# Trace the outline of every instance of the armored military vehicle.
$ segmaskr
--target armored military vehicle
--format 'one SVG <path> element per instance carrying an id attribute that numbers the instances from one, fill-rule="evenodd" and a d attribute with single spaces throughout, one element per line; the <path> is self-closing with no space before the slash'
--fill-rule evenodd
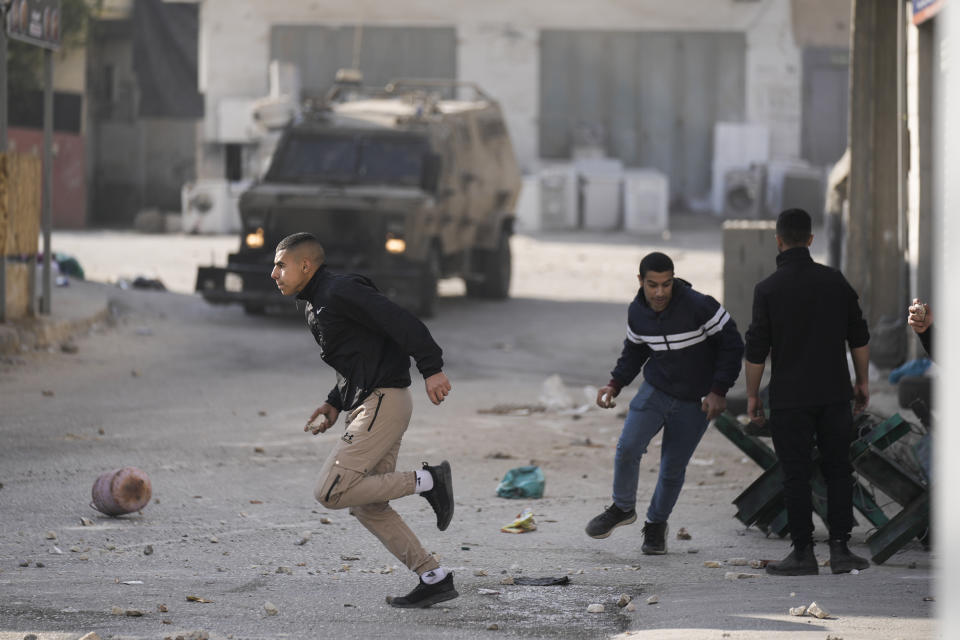
<path id="1" fill-rule="evenodd" d="M 337 271 L 361 273 L 371 278 L 381 291 L 422 316 L 433 315 L 439 278 L 463 277 L 469 297 L 506 298 L 511 276 L 510 240 L 521 178 L 499 104 L 475 84 L 455 81 L 397 80 L 380 89 L 365 88 L 354 82 L 338 82 L 320 105 L 304 109 L 283 131 L 264 176 L 241 196 L 239 205 L 243 228 L 239 251 L 229 256 L 227 267 L 200 267 L 196 288 L 211 303 L 240 302 L 248 313 L 257 313 L 282 301 L 270 275 L 276 243 L 288 234 L 304 230 L 315 234 L 324 246 L 328 267 Z M 469 99 L 452 99 L 453 92 L 472 93 Z"/>

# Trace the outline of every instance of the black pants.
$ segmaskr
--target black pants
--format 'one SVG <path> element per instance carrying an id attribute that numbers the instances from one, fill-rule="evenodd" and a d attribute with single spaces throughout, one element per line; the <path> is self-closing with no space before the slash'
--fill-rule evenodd
<path id="1" fill-rule="evenodd" d="M 830 538 L 847 540 L 853 525 L 852 502 L 852 466 L 849 460 L 849 448 L 853 438 L 852 413 L 848 402 L 824 406 L 771 410 L 770 425 L 774 447 L 784 473 L 784 492 L 791 538 L 796 546 L 811 544 L 814 527 L 812 517 L 811 479 L 814 444 L 819 450 L 819 464 L 827 485 L 828 523 Z"/>

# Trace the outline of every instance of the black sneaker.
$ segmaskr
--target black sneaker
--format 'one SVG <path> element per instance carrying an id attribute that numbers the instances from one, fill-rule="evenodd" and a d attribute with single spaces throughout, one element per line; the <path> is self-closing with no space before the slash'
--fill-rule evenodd
<path id="1" fill-rule="evenodd" d="M 612 533 L 613 529 L 619 526 L 631 524 L 636 521 L 636 510 L 624 511 L 613 504 L 604 511 L 604 512 L 590 520 L 585 529 L 587 535 L 599 539 L 607 538 Z"/>
<path id="2" fill-rule="evenodd" d="M 395 597 L 387 596 L 386 601 L 390 606 L 401 608 L 425 608 L 435 604 L 453 599 L 459 596 L 453 584 L 453 573 L 449 572 L 444 579 L 434 584 L 427 584 L 421 578 L 419 583 L 408 595 Z"/>
<path id="3" fill-rule="evenodd" d="M 819 571 L 817 560 L 815 556 L 812 544 L 805 544 L 801 546 L 794 545 L 790 554 L 780 561 L 768 563 L 766 567 L 766 572 L 773 575 L 788 576 L 817 575 Z"/>
<path id="4" fill-rule="evenodd" d="M 437 528 L 442 531 L 448 527 L 454 512 L 454 503 L 451 467 L 446 460 L 436 466 L 431 466 L 424 462 L 423 469 L 429 472 L 433 478 L 434 484 L 432 489 L 421 494 L 429 503 L 437 515 Z"/>
<path id="5" fill-rule="evenodd" d="M 833 574 L 848 573 L 853 570 L 865 570 L 871 565 L 867 559 L 853 554 L 849 549 L 846 540 L 829 540 L 831 570 Z"/>
<path id="6" fill-rule="evenodd" d="M 641 550 L 643 554 L 650 555 L 663 555 L 667 553 L 666 542 L 666 538 L 668 530 L 668 525 L 666 522 L 658 523 L 645 522 L 642 532 L 644 536 L 644 541 Z"/>

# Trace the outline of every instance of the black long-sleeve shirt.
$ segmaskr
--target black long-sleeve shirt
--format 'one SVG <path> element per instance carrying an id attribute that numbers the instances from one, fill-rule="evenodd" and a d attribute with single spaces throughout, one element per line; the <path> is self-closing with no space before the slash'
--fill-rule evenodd
<path id="1" fill-rule="evenodd" d="M 410 356 L 415 359 L 418 370 L 426 378 L 441 371 L 443 366 L 442 352 L 423 323 L 412 314 L 388 299 L 365 277 L 353 274 L 334 274 L 321 266 L 297 297 L 306 301 L 305 316 L 310 329 L 321 350 L 321 358 L 337 372 L 337 385 L 328 393 L 327 402 L 339 410 L 353 410 L 377 387 L 402 388 L 410 385 Z"/>
<path id="2" fill-rule="evenodd" d="M 749 363 L 762 364 L 770 353 L 772 365 L 769 393 L 769 404 L 771 409 L 826 405 L 848 401 L 853 397 L 845 348 L 859 348 L 869 343 L 869 332 L 861 311 L 856 293 L 839 271 L 814 262 L 805 246 L 785 250 L 777 256 L 777 270 L 755 286 L 752 322 L 746 334 L 745 358 Z"/>

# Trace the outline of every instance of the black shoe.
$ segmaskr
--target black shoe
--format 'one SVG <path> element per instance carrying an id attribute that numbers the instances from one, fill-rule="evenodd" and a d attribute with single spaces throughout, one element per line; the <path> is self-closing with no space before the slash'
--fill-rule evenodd
<path id="1" fill-rule="evenodd" d="M 451 467 L 446 460 L 435 466 L 429 466 L 425 461 L 422 468 L 429 472 L 433 478 L 434 484 L 432 489 L 421 494 L 429 503 L 437 515 L 437 528 L 442 531 L 446 529 L 450 523 L 454 512 L 454 503 Z"/>
<path id="2" fill-rule="evenodd" d="M 788 576 L 817 575 L 819 571 L 818 563 L 814 553 L 812 544 L 808 544 L 801 546 L 795 545 L 790 554 L 780 561 L 768 563 L 766 567 L 766 572 L 773 575 Z"/>
<path id="3" fill-rule="evenodd" d="M 619 526 L 631 524 L 636 521 L 636 510 L 624 511 L 613 504 L 601 514 L 595 517 L 589 521 L 585 529 L 587 535 L 599 539 L 607 538 L 611 534 L 613 529 Z"/>
<path id="4" fill-rule="evenodd" d="M 401 608 L 425 608 L 435 604 L 453 599 L 459 596 L 453 584 L 453 573 L 449 572 L 446 577 L 436 584 L 427 584 L 421 578 L 419 583 L 408 595 L 395 597 L 387 596 L 386 601 L 390 606 Z"/>
<path id="5" fill-rule="evenodd" d="M 842 540 L 829 540 L 830 554 L 830 564 L 832 573 L 837 574 L 844 573 L 848 573 L 853 570 L 863 570 L 869 568 L 870 564 L 868 560 L 852 553 L 849 549 L 846 541 Z"/>
<path id="6" fill-rule="evenodd" d="M 668 525 L 666 522 L 660 523 L 655 523 L 645 522 L 642 532 L 644 536 L 644 542 L 641 548 L 642 552 L 647 555 L 663 555 L 667 553 L 666 544 L 666 538 L 668 530 Z"/>

